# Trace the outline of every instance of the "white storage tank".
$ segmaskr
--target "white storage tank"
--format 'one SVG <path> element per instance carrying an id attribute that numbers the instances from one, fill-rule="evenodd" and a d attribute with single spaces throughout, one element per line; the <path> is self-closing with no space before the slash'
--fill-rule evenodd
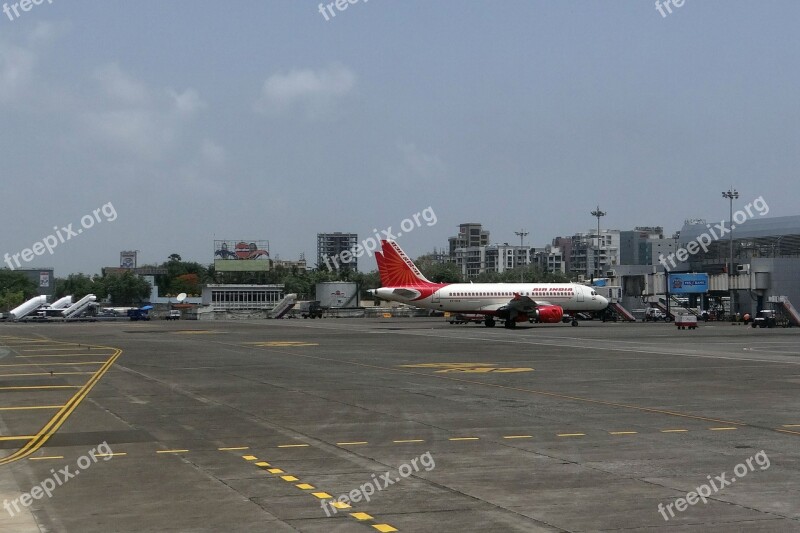
<path id="1" fill-rule="evenodd" d="M 335 308 L 355 308 L 360 306 L 358 286 L 355 282 L 324 282 L 316 284 L 316 299 L 320 302 L 320 306 L 326 309 Z"/>

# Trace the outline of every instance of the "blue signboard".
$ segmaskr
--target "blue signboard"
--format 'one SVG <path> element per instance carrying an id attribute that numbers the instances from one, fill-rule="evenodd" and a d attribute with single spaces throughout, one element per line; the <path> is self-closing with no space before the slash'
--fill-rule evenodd
<path id="1" fill-rule="evenodd" d="M 697 274 L 669 274 L 669 292 L 673 294 L 703 293 L 707 293 L 709 289 L 709 281 L 708 274 L 703 273 Z"/>

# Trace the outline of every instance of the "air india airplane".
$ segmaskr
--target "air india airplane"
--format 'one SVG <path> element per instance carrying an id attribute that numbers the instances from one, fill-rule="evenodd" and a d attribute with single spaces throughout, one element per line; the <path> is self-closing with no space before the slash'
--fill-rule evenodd
<path id="1" fill-rule="evenodd" d="M 484 324 L 488 327 L 495 326 L 495 318 L 503 320 L 505 328 L 514 328 L 518 322 L 560 323 L 566 310 L 572 312 L 604 310 L 608 305 L 608 301 L 591 287 L 572 283 L 434 283 L 425 278 L 413 262 L 394 241 L 383 240 L 381 252 L 377 252 L 376 256 L 382 287 L 371 291 L 376 297 L 424 308 L 450 312 L 480 314 L 485 316 Z M 573 317 L 572 326 L 579 325 Z"/>

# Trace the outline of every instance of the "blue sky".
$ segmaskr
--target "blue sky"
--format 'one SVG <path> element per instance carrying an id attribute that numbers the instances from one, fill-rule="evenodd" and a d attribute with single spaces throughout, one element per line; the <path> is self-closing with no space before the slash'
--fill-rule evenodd
<path id="1" fill-rule="evenodd" d="M 651 1 L 612 2 L 568 1 L 361 1 L 327 22 L 313 1 L 265 1 L 78 2 L 46 1 L 12 21 L 0 13 L 0 214 L 0 254 L 15 253 L 111 201 L 119 217 L 102 222 L 28 265 L 56 267 L 58 276 L 117 264 L 119 250 L 140 249 L 140 262 L 159 262 L 175 251 L 187 259 L 211 263 L 214 239 L 269 239 L 273 256 L 294 260 L 302 252 L 314 259 L 317 232 L 345 231 L 367 236 L 431 206 L 439 220 L 404 236 L 399 243 L 413 256 L 445 245 L 460 222 L 483 222 L 495 242 L 517 242 L 513 232 L 524 227 L 533 246 L 595 226 L 590 213 L 598 203 L 607 213 L 602 226 L 627 230 L 637 225 L 663 225 L 671 234 L 688 218 L 722 219 L 729 209 L 719 192 L 735 185 L 744 203 L 763 195 L 773 216 L 798 214 L 800 39 L 800 4 L 795 1 L 688 0 L 664 19 Z M 374 259 L 365 259 L 361 270 L 375 268 Z"/>

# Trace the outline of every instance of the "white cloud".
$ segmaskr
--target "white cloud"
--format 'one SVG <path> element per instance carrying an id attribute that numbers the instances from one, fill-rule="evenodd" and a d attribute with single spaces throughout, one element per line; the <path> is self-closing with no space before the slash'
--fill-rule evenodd
<path id="1" fill-rule="evenodd" d="M 131 105 L 145 103 L 149 98 L 149 92 L 144 84 L 134 79 L 120 68 L 116 63 L 112 63 L 99 68 L 95 70 L 94 77 L 99 83 L 101 88 L 106 96 L 112 100 L 124 104 Z"/>
<path id="2" fill-rule="evenodd" d="M 402 154 L 404 166 L 413 176 L 426 179 L 442 179 L 446 170 L 446 166 L 439 156 L 427 153 L 418 148 L 414 143 L 398 143 L 398 148 Z"/>
<path id="3" fill-rule="evenodd" d="M 276 73 L 267 78 L 263 85 L 261 95 L 255 106 L 256 111 L 263 113 L 279 113 L 297 107 L 304 109 L 310 117 L 318 116 L 328 106 L 332 105 L 334 101 L 351 93 L 355 86 L 357 76 L 349 69 L 340 65 L 332 65 L 318 70 L 306 69 L 294 69 L 286 73 Z"/>
<path id="4" fill-rule="evenodd" d="M 208 106 L 201 98 L 197 91 L 193 89 L 188 89 L 181 93 L 171 89 L 166 92 L 172 99 L 175 108 L 179 114 L 187 116 L 195 114 L 198 111 Z"/>
<path id="5" fill-rule="evenodd" d="M 36 62 L 36 55 L 30 50 L 0 42 L 0 103 L 11 102 L 28 86 L 32 78 Z"/>
<path id="6" fill-rule="evenodd" d="M 224 163 L 226 159 L 226 152 L 224 148 L 210 139 L 204 139 L 201 148 L 201 153 L 203 161 L 216 165 L 220 165 Z"/>

